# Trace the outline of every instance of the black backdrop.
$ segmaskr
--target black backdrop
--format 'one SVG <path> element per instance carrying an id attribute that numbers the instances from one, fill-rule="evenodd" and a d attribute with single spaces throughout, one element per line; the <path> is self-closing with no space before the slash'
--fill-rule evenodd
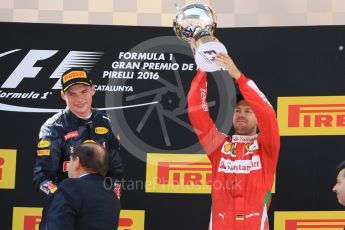
<path id="1" fill-rule="evenodd" d="M 88 67 L 96 84 L 103 85 L 132 86 L 133 91 L 101 91 L 94 97 L 94 106 L 98 108 L 124 106 L 154 102 L 162 106 L 142 121 L 149 106 L 142 106 L 109 110 L 114 122 L 116 131 L 124 143 L 121 154 L 126 165 L 125 179 L 127 184 L 131 181 L 145 181 L 146 153 L 202 153 L 201 149 L 194 134 L 184 126 L 174 121 L 171 116 L 188 124 L 188 119 L 185 113 L 185 96 L 195 72 L 195 68 L 191 71 L 180 70 L 182 63 L 192 64 L 193 60 L 187 44 L 175 38 L 171 28 L 74 25 L 0 23 L 1 38 L 0 51 L 0 68 L 1 138 L 0 149 L 16 149 L 17 153 L 15 189 L 0 189 L 0 197 L 1 229 L 11 229 L 13 207 L 40 207 L 43 203 L 42 198 L 34 190 L 32 184 L 32 171 L 35 158 L 35 150 L 37 134 L 40 126 L 52 114 L 44 110 L 27 112 L 14 112 L 3 104 L 32 108 L 59 109 L 64 107 L 63 101 L 59 99 L 59 89 L 52 89 L 58 78 L 49 78 L 71 51 L 102 52 L 98 61 Z M 345 26 L 325 26 L 318 27 L 240 28 L 217 29 L 216 35 L 225 45 L 240 69 L 248 76 L 252 78 L 266 95 L 276 109 L 278 96 L 332 96 L 345 95 L 345 52 L 342 48 L 345 44 Z M 273 229 L 273 211 L 285 211 L 342 210 L 331 190 L 335 181 L 335 167 L 344 157 L 345 147 L 344 136 L 325 136 L 290 136 L 281 138 L 281 148 L 276 179 L 276 193 L 273 198 L 269 214 Z M 206 194 L 188 194 L 146 193 L 142 185 L 133 189 L 125 188 L 122 199 L 123 208 L 130 210 L 145 210 L 145 229 L 207 229 L 210 207 L 210 196 Z M 144 52 L 164 53 L 164 59 L 152 62 L 169 63 L 170 52 L 174 55 L 174 60 L 181 65 L 177 71 L 170 70 L 150 71 L 159 73 L 159 80 L 119 79 L 102 78 L 104 71 L 112 70 L 111 63 L 119 60 L 119 52 Z M 233 91 L 233 83 L 226 78 L 226 73 L 213 73 L 209 83 L 210 92 L 209 101 L 216 101 L 211 110 L 212 115 L 224 132 L 228 132 L 232 121 L 223 114 L 228 115 L 231 103 L 226 97 L 234 94 L 225 91 Z M 19 84 L 10 88 L 4 84 L 26 56 L 33 50 L 56 50 L 55 54 L 32 64 L 36 67 L 43 67 L 30 78 L 27 70 L 17 76 L 25 76 Z M 46 99 L 12 98 L 8 93 L 23 93 L 33 91 L 41 97 L 48 92 Z M 143 96 L 143 93 L 152 91 L 155 93 Z M 13 53 L 2 55 L 12 49 Z M 138 76 L 137 70 L 131 70 L 134 74 Z M 158 121 L 163 113 L 163 121 Z M 138 128 L 141 121 L 143 126 Z"/>

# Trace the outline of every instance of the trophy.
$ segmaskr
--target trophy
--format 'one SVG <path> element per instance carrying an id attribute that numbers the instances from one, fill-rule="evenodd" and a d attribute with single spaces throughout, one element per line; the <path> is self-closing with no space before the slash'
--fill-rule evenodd
<path id="1" fill-rule="evenodd" d="M 195 51 L 194 55 L 195 61 L 198 67 L 203 70 L 207 72 L 213 72 L 221 69 L 221 67 L 214 61 L 217 53 L 221 52 L 228 53 L 225 47 L 216 37 L 212 36 L 216 28 L 216 15 L 213 9 L 207 5 L 201 4 L 189 4 L 178 10 L 173 22 L 173 27 L 176 35 L 181 39 L 190 43 L 194 38 L 195 42 Z"/>

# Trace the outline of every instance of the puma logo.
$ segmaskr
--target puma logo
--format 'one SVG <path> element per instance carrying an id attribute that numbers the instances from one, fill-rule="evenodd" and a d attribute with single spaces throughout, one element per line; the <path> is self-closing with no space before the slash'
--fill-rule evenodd
<path id="1" fill-rule="evenodd" d="M 218 216 L 224 220 L 225 216 L 225 213 L 218 213 Z"/>

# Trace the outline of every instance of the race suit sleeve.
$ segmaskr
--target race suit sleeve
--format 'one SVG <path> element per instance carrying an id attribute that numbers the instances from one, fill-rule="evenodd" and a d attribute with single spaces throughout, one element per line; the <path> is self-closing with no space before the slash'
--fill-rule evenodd
<path id="1" fill-rule="evenodd" d="M 62 138 L 55 126 L 48 124 L 43 124 L 40 130 L 39 136 L 39 140 L 37 145 L 36 160 L 34 167 L 33 180 L 34 185 L 37 191 L 44 195 L 48 195 L 49 196 L 55 192 L 57 188 L 57 172 L 58 172 L 61 155 L 61 150 Z"/>
<path id="2" fill-rule="evenodd" d="M 206 79 L 207 73 L 200 70 L 198 70 L 196 75 L 192 81 L 190 89 L 188 95 L 188 113 L 189 119 L 194 130 L 203 148 L 208 155 L 211 161 L 213 157 L 213 152 L 221 145 L 226 137 L 223 133 L 219 132 L 210 116 L 208 108 L 207 99 L 207 83 Z"/>
<path id="3" fill-rule="evenodd" d="M 111 130 L 109 138 L 110 143 L 109 146 L 108 150 L 109 158 L 109 167 L 108 171 L 107 176 L 112 178 L 113 184 L 116 188 L 116 186 L 120 185 L 121 181 L 123 177 L 124 169 L 124 165 L 121 158 L 120 154 L 120 150 L 121 148 L 120 143 L 118 139 L 115 135 L 112 122 L 109 116 L 107 114 L 104 118 L 105 120 L 108 124 L 109 129 Z"/>
<path id="4" fill-rule="evenodd" d="M 112 178 L 113 185 L 113 189 L 116 196 L 118 200 L 120 200 L 122 183 L 121 182 L 123 178 L 124 166 L 121 159 L 120 154 L 120 144 L 117 138 L 116 139 L 112 131 L 111 145 L 110 143 L 109 154 L 109 165 L 108 176 Z"/>
<path id="5" fill-rule="evenodd" d="M 257 119 L 257 123 L 259 131 L 258 140 L 259 144 L 259 148 L 262 150 L 263 156 L 261 156 L 264 170 L 272 181 L 273 179 L 277 164 L 280 145 L 280 139 L 278 126 L 275 112 L 271 105 L 263 93 L 261 92 L 253 81 L 247 78 L 242 74 L 237 81 L 240 91 L 244 98 L 252 109 Z"/>
<path id="6" fill-rule="evenodd" d="M 124 168 L 124 164 L 123 166 L 122 160 L 120 156 L 120 144 L 118 140 L 115 136 L 113 132 L 111 134 L 110 140 L 110 144 L 108 152 L 109 154 L 109 166 L 108 175 L 116 181 L 121 180 L 123 176 Z"/>
<path id="7" fill-rule="evenodd" d="M 82 206 L 82 198 L 80 189 L 78 189 L 78 183 L 72 179 L 65 179 L 61 184 L 61 185 L 55 194 L 54 193 L 53 199 L 48 211 L 47 216 L 47 229 L 52 230 L 60 230 L 62 229 L 67 230 L 71 230 L 75 229 L 75 220 L 78 215 L 80 215 L 79 212 Z"/>

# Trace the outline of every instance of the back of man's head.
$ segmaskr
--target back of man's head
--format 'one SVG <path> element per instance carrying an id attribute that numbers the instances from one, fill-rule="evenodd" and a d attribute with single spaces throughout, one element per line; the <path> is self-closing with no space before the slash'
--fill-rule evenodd
<path id="1" fill-rule="evenodd" d="M 84 143 L 80 145 L 79 145 L 71 155 L 71 157 L 73 160 L 77 157 L 79 157 L 80 164 L 84 169 L 86 171 L 92 173 L 97 173 L 103 176 L 106 176 L 108 169 L 108 156 L 107 152 L 100 144 L 96 143 Z"/>

